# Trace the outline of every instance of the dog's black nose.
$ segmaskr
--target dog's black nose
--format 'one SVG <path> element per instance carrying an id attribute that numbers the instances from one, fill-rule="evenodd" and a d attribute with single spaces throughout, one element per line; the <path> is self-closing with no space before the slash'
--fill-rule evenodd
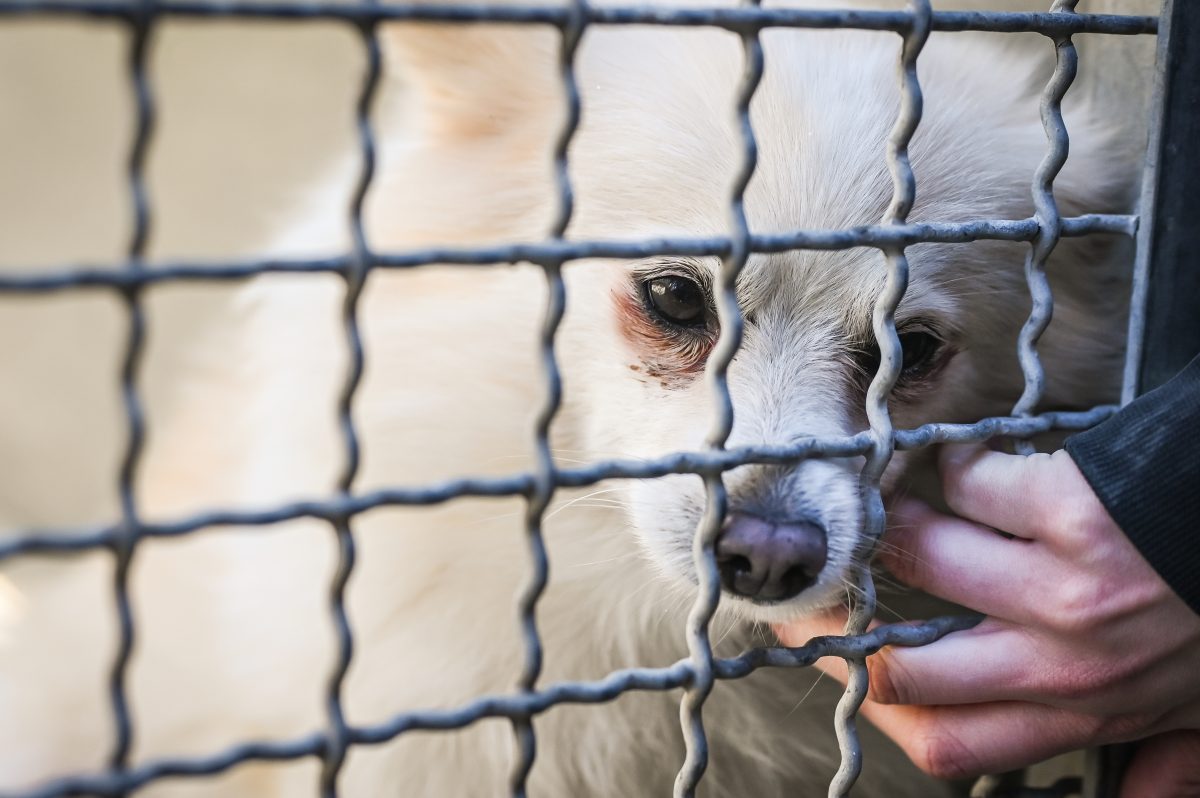
<path id="1" fill-rule="evenodd" d="M 751 515 L 731 514 L 716 541 L 715 551 L 722 584 L 725 590 L 736 595 L 762 602 L 777 602 L 793 598 L 814 583 L 826 561 L 827 543 L 825 531 L 815 523 L 804 521 L 777 523 Z"/>

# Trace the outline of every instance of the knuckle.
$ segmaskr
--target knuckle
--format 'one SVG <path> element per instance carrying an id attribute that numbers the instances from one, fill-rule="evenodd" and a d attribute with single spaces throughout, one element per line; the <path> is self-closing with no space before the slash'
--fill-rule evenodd
<path id="1" fill-rule="evenodd" d="M 1043 605 L 1043 621 L 1050 628 L 1069 635 L 1084 635 L 1094 631 L 1103 623 L 1103 609 L 1106 599 L 1106 592 L 1095 580 L 1085 577 L 1073 577 L 1062 579 L 1053 592 L 1053 600 Z"/>
<path id="2" fill-rule="evenodd" d="M 1144 737 L 1146 733 L 1160 718 L 1152 713 L 1139 712 L 1113 715 L 1096 720 L 1090 742 L 1094 745 L 1099 745 L 1134 740 Z"/>
<path id="3" fill-rule="evenodd" d="M 1075 704 L 1086 704 L 1094 701 L 1105 693 L 1112 684 L 1112 680 L 1107 672 L 1100 668 L 1075 666 L 1065 671 L 1056 681 L 1054 692 L 1060 700 Z"/>
<path id="4" fill-rule="evenodd" d="M 1044 485 L 1046 480 L 1053 476 L 1057 468 L 1055 453 L 1036 452 L 1033 454 L 1023 457 L 1021 473 L 1023 478 L 1021 487 L 1035 487 Z"/>
<path id="5" fill-rule="evenodd" d="M 1016 474 L 1018 483 L 1016 487 L 1023 489 L 1031 489 L 1042 487 L 1053 474 L 1055 467 L 1053 453 L 1036 452 L 1029 455 L 1020 456 L 1009 461 L 1018 464 Z"/>
<path id="6" fill-rule="evenodd" d="M 1072 550 L 1087 546 L 1092 537 L 1093 521 L 1089 508 L 1079 501 L 1061 501 L 1048 508 L 1044 531 L 1053 535 L 1055 540 Z"/>
<path id="7" fill-rule="evenodd" d="M 1046 481 L 1053 486 L 1053 494 L 1061 498 L 1047 508 L 1043 531 L 1053 534 L 1056 540 L 1071 550 L 1086 550 L 1092 546 L 1097 537 L 1097 520 L 1103 517 L 1103 511 L 1087 482 L 1082 476 L 1065 450 L 1060 450 L 1047 457 L 1058 462 L 1053 463 Z"/>
<path id="8" fill-rule="evenodd" d="M 1069 732 L 1077 747 L 1084 748 L 1111 744 L 1143 738 L 1158 718 L 1149 713 L 1091 713 L 1072 716 Z"/>
<path id="9" fill-rule="evenodd" d="M 1060 669 L 1050 691 L 1064 703 L 1085 708 L 1101 708 L 1111 703 L 1110 699 L 1115 695 L 1120 694 L 1136 672 L 1136 663 L 1128 663 L 1115 658 L 1096 661 L 1077 660 Z"/>
<path id="10" fill-rule="evenodd" d="M 979 774 L 985 770 L 978 756 L 956 735 L 944 726 L 931 725 L 915 737 L 910 755 L 915 765 L 924 772 L 936 778 L 946 780 L 964 778 Z"/>

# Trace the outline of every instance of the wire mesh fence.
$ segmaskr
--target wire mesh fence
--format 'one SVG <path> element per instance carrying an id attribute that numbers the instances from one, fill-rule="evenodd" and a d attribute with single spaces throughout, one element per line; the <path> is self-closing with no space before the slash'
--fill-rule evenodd
<path id="1" fill-rule="evenodd" d="M 864 562 L 885 526 L 880 480 L 895 451 L 1008 436 L 1029 452 L 1028 438 L 1047 431 L 1085 429 L 1116 412 L 1108 404 L 1080 412 L 1037 413 L 1046 382 L 1036 346 L 1049 321 L 1053 301 L 1045 274 L 1046 261 L 1062 237 L 1136 233 L 1136 216 L 1100 214 L 1062 217 L 1054 198 L 1053 181 L 1066 160 L 1069 138 L 1060 107 L 1077 71 L 1074 34 L 1141 35 L 1157 31 L 1154 17 L 1076 13 L 1074 0 L 1056 0 L 1048 13 L 934 12 L 928 0 L 913 0 L 906 11 L 822 10 L 759 7 L 756 3 L 724 8 L 589 5 L 581 0 L 560 6 L 332 3 L 80 0 L 17 0 L 0 4 L 0 16 L 78 16 L 122 21 L 130 31 L 128 79 L 134 91 L 136 123 L 126 177 L 135 224 L 123 268 L 81 266 L 0 273 L 0 295 L 99 290 L 115 292 L 125 302 L 128 324 L 120 384 L 129 431 L 118 479 L 120 522 L 88 529 L 34 529 L 0 540 L 0 561 L 31 554 L 110 550 L 116 563 L 113 591 L 120 638 L 108 685 L 113 734 L 107 770 L 69 775 L 12 796 L 123 795 L 166 777 L 216 775 L 245 762 L 320 758 L 322 795 L 337 796 L 339 775 L 351 746 L 377 744 L 416 730 L 460 729 L 487 717 L 510 719 L 517 746 L 509 785 L 512 795 L 524 795 L 537 750 L 533 718 L 559 704 L 608 702 L 629 691 L 683 689 L 680 717 L 687 751 L 675 784 L 676 796 L 694 795 L 709 763 L 702 709 L 717 680 L 742 678 L 759 668 L 802 668 L 827 655 L 845 659 L 851 677 L 834 719 L 842 758 L 829 795 L 848 795 L 863 765 L 856 720 L 867 690 L 866 658 L 886 645 L 919 646 L 977 622 L 960 616 L 866 631 L 877 607 L 870 569 L 860 568 L 855 579 L 864 599 L 856 604 L 843 637 L 818 638 L 799 648 L 755 648 L 735 658 L 715 657 L 708 630 L 721 593 L 713 545 L 728 512 L 723 473 L 746 464 L 794 464 L 810 458 L 863 456 Z M 353 246 L 345 255 L 324 258 L 148 263 L 145 256 L 153 209 L 145 187 L 145 164 L 153 138 L 155 103 L 146 57 L 158 21 L 170 17 L 205 17 L 338 20 L 357 29 L 368 58 L 356 112 L 362 166 L 349 210 Z M 349 360 L 337 407 L 344 459 L 335 495 L 255 510 L 213 509 L 166 523 L 142 520 L 133 487 L 141 460 L 145 423 L 138 382 L 147 331 L 141 293 L 149 286 L 167 282 L 240 280 L 271 272 L 332 273 L 344 280 L 342 317 Z M 203 757 L 130 762 L 135 729 L 127 696 L 128 670 L 138 628 L 129 593 L 129 571 L 139 542 L 225 526 L 261 527 L 297 518 L 321 519 L 338 542 L 338 566 L 328 590 L 329 620 L 336 632 L 337 655 L 326 682 L 326 726 L 294 739 L 246 741 Z M 500 246 L 374 251 L 363 232 L 363 203 L 374 178 L 376 148 L 369 117 L 381 80 L 378 26 L 395 20 L 551 26 L 561 34 L 558 64 L 568 110 L 552 153 L 558 208 L 544 240 Z M 359 436 L 351 410 L 365 361 L 358 321 L 360 295 L 372 271 L 450 264 L 483 266 L 524 262 L 544 272 L 547 303 L 538 347 L 545 388 L 534 431 L 536 466 L 529 473 L 354 491 L 359 464 Z M 377 725 L 351 725 L 343 712 L 343 687 L 353 652 L 353 633 L 344 595 L 355 565 L 354 517 L 375 508 L 437 504 L 468 496 L 524 496 L 531 577 L 517 601 L 525 663 L 513 692 L 483 696 L 455 709 L 400 713 Z M 735 107 L 742 159 L 728 204 L 727 235 L 619 241 L 566 238 L 574 206 L 568 154 L 582 115 L 574 55 L 589 26 L 634 25 L 722 27 L 740 37 L 745 65 Z M 555 462 L 549 432 L 564 397 L 555 344 L 566 301 L 563 267 L 579 259 L 629 259 L 653 256 L 716 256 L 722 261 L 715 292 L 720 334 L 705 371 L 716 409 L 704 449 L 647 460 L 612 459 L 574 468 Z M 543 647 L 534 615 L 549 576 L 542 524 L 555 491 L 615 479 L 649 479 L 672 474 L 696 474 L 704 480 L 708 502 L 692 548 L 699 585 L 686 628 L 689 657 L 666 668 L 627 668 L 595 681 L 539 684 Z M 765 71 L 760 32 L 776 28 L 888 30 L 903 39 L 897 89 L 902 103 L 885 152 L 893 183 L 891 204 L 878 224 L 846 229 L 809 229 L 777 234 L 752 233 L 742 202 L 758 158 L 749 107 Z M 734 284 L 751 253 L 847 249 L 874 247 L 886 261 L 887 282 L 874 307 L 873 330 L 882 357 L 865 399 L 869 429 L 850 437 L 807 437 L 784 446 L 728 447 L 734 411 L 726 375 L 742 341 L 743 321 Z M 917 187 L 907 151 L 923 115 L 916 64 L 931 31 L 1033 32 L 1043 35 L 1056 49 L 1056 68 L 1041 97 L 1047 149 L 1031 188 L 1036 213 L 1030 218 L 909 223 Z M 1026 388 L 1010 415 L 966 424 L 933 423 L 914 429 L 894 429 L 887 403 L 904 361 L 893 317 L 909 281 L 906 249 L 916 243 L 957 243 L 984 240 L 1029 242 L 1026 275 L 1034 306 L 1020 336 L 1019 357 Z"/>

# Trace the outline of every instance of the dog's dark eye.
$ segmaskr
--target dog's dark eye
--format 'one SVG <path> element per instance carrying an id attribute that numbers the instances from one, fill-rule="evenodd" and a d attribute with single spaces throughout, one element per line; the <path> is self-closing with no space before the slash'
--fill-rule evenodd
<path id="1" fill-rule="evenodd" d="M 902 387 L 907 383 L 915 382 L 930 375 L 944 361 L 944 341 L 936 335 L 924 329 L 909 329 L 898 334 L 903 352 L 903 360 L 898 387 Z M 868 380 L 872 379 L 878 370 L 880 363 L 879 349 L 872 344 L 869 348 L 858 350 L 854 353 L 860 373 Z"/>
<path id="2" fill-rule="evenodd" d="M 903 357 L 902 376 L 906 378 L 919 376 L 928 370 L 934 364 L 941 346 L 942 341 L 931 333 L 924 331 L 900 332 L 899 338 L 903 351 Z"/>
<path id="3" fill-rule="evenodd" d="M 667 275 L 649 279 L 645 284 L 647 302 L 656 314 L 671 324 L 688 327 L 698 326 L 705 321 L 707 302 L 703 289 L 693 280 L 679 275 Z"/>

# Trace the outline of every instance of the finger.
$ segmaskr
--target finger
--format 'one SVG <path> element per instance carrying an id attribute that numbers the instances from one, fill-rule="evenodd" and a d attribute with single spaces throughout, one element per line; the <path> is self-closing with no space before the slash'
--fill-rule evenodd
<path id="1" fill-rule="evenodd" d="M 1045 669 L 1036 649 L 1034 639 L 1006 623 L 989 618 L 973 628 L 948 635 L 928 645 L 913 647 L 887 647 L 867 659 L 870 681 L 869 696 L 874 702 L 889 705 L 949 705 L 980 704 L 1000 701 L 1041 700 L 1039 687 L 1046 677 Z M 828 672 L 836 677 L 845 672 L 832 667 Z"/>
<path id="2" fill-rule="evenodd" d="M 1121 798 L 1177 798 L 1181 796 L 1200 796 L 1200 731 L 1187 730 L 1162 734 L 1140 743 L 1123 779 L 1120 794 Z"/>
<path id="3" fill-rule="evenodd" d="M 1040 617 L 1040 597 L 1053 577 L 1055 562 L 1044 548 L 1023 539 L 1008 539 L 974 523 L 944 515 L 915 500 L 903 500 L 893 511 L 890 526 L 880 548 L 879 558 L 890 572 L 906 584 L 984 614 L 1022 623 L 1035 623 Z"/>
<path id="4" fill-rule="evenodd" d="M 946 706 L 1011 701 L 1026 701 L 1120 720 L 1112 732 L 1127 735 L 1135 725 L 1141 735 L 1150 729 L 1148 725 L 1171 707 L 1164 700 L 1178 699 L 1178 693 L 1163 692 L 1162 684 L 1188 684 L 1187 675 L 1176 674 L 1173 667 L 1150 667 L 1132 675 L 1114 659 L 1064 646 L 1054 634 L 1047 636 L 999 619 L 986 617 L 980 624 L 921 646 L 888 646 L 867 657 L 869 698 L 879 704 Z M 842 634 L 845 611 L 774 627 L 784 645 L 801 646 L 817 636 Z M 848 675 L 844 660 L 830 656 L 816 661 L 813 666 L 844 683 Z M 1188 726 L 1195 722 L 1186 716 L 1171 723 Z M 874 620 L 869 629 L 882 625 Z"/>
<path id="5" fill-rule="evenodd" d="M 962 778 L 1017 769 L 1097 742 L 1097 721 L 1090 717 L 1043 705 L 1011 702 L 941 707 L 888 706 L 867 700 L 861 711 L 877 727 L 896 742 L 920 769 L 936 777 L 946 779 Z"/>
<path id="6" fill-rule="evenodd" d="M 886 647 L 866 659 L 870 681 L 868 695 L 873 701 L 884 704 L 961 704 L 1025 698 L 1033 694 L 1026 686 L 1035 680 L 1027 671 L 1027 663 L 1037 663 L 1037 658 L 1031 655 L 1029 638 L 994 620 L 988 619 L 977 627 L 948 635 L 931 644 L 913 647 Z M 844 610 L 774 627 L 783 645 L 794 647 L 803 645 L 815 637 L 842 634 L 846 616 Z M 837 657 L 825 657 L 814 662 L 815 667 L 845 683 L 848 669 L 844 660 Z M 873 629 L 882 624 L 874 620 L 868 628 Z"/>
<path id="7" fill-rule="evenodd" d="M 1046 705 L 1013 701 L 945 706 L 888 705 L 875 700 L 869 695 L 860 709 L 863 715 L 900 746 L 920 769 L 939 778 L 951 779 L 1016 769 L 1068 751 L 1107 741 L 1099 736 L 1105 727 L 1097 718 Z M 847 677 L 846 662 L 836 658 L 823 658 L 815 666 L 845 684 Z"/>
<path id="8" fill-rule="evenodd" d="M 941 705 L 976 704 L 1000 701 L 1041 699 L 1041 684 L 1046 681 L 1047 673 L 1030 637 L 1002 622 L 987 619 L 974 628 L 948 635 L 930 644 L 912 647 L 887 646 L 866 659 L 870 681 L 868 695 L 873 702 L 889 705 Z M 815 622 L 804 622 L 776 628 L 782 643 L 791 646 L 802 645 L 813 637 L 842 633 L 834 617 Z M 843 659 L 826 656 L 815 663 L 815 667 L 845 683 L 848 669 Z"/>
<path id="9" fill-rule="evenodd" d="M 962 517 L 1019 537 L 1034 538 L 1045 529 L 1046 504 L 1060 499 L 1056 485 L 1060 480 L 1056 461 L 1046 454 L 1023 456 L 992 451 L 980 445 L 946 445 L 939 454 L 939 464 L 945 500 L 950 508 Z"/>

